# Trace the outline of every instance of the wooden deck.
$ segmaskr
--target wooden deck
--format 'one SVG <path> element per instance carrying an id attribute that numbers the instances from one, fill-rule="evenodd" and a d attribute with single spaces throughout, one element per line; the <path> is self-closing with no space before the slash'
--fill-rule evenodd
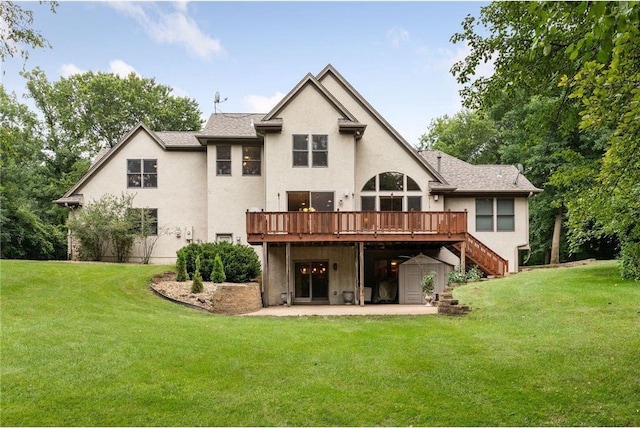
<path id="1" fill-rule="evenodd" d="M 487 275 L 504 276 L 508 271 L 508 262 L 467 232 L 467 213 L 450 211 L 432 212 L 346 212 L 341 211 L 327 212 L 262 212 L 247 212 L 246 217 L 247 240 L 250 244 L 277 243 L 348 243 L 393 242 L 401 243 L 418 242 L 439 242 L 470 262 L 477 264 Z"/>
<path id="2" fill-rule="evenodd" d="M 328 212 L 247 212 L 246 221 L 247 238 L 249 243 L 254 244 L 265 243 L 308 242 L 361 242 L 424 241 L 459 242 L 464 240 L 467 229 L 467 213 L 450 211 L 440 212 L 387 212 L 383 211 L 367 212 L 338 211 Z"/>

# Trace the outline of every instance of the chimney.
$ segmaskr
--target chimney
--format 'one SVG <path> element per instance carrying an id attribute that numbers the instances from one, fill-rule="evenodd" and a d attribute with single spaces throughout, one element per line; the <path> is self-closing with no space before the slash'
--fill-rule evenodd
<path id="1" fill-rule="evenodd" d="M 438 152 L 437 161 L 437 172 L 440 173 L 441 171 L 441 160 L 442 156 L 441 156 L 440 152 Z"/>

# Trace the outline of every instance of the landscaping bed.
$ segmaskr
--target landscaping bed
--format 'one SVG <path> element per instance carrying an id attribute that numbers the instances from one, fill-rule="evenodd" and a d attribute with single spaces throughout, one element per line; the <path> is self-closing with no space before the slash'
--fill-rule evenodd
<path id="1" fill-rule="evenodd" d="M 191 293 L 192 281 L 177 282 L 175 272 L 165 272 L 164 274 L 155 276 L 150 287 L 156 293 L 170 300 L 192 307 L 213 313 L 235 315 L 254 312 L 262 308 L 259 283 L 243 283 L 245 284 L 203 282 L 203 291 L 199 293 Z"/>

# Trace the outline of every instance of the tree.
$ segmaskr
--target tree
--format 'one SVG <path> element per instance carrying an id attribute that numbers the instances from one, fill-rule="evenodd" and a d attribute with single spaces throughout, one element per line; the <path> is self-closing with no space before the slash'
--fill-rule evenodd
<path id="1" fill-rule="evenodd" d="M 200 112 L 196 101 L 190 98 L 173 96 L 171 87 L 157 83 L 154 79 L 140 77 L 133 73 L 124 78 L 111 73 L 99 73 L 87 72 L 73 75 L 55 82 L 50 82 L 43 71 L 38 68 L 21 74 L 27 79 L 29 95 L 43 114 L 48 133 L 48 149 L 57 155 L 84 156 L 93 156 L 99 149 L 112 147 L 131 129 L 139 122 L 143 122 L 155 131 L 180 131 L 199 130 L 201 126 Z"/>
<path id="2" fill-rule="evenodd" d="M 464 110 L 451 117 L 446 115 L 435 119 L 430 123 L 427 133 L 421 137 L 421 148 L 426 149 L 439 150 L 473 164 L 498 163 L 499 154 L 497 149 L 499 145 L 499 134 L 495 122 L 478 111 Z"/>
<path id="3" fill-rule="evenodd" d="M 453 42 L 467 42 L 472 52 L 451 68 L 459 82 L 467 85 L 462 92 L 466 106 L 487 109 L 509 99 L 526 99 L 542 95 L 557 100 L 557 106 L 542 124 L 552 135 L 556 133 L 560 138 L 548 138 L 537 143 L 538 151 L 574 162 L 580 174 L 576 174 L 572 165 L 550 169 L 547 184 L 561 188 L 557 208 L 566 207 L 571 243 L 576 247 L 589 239 L 615 236 L 624 243 L 640 241 L 640 232 L 633 227 L 638 213 L 638 185 L 640 174 L 639 144 L 640 80 L 640 2 L 534 2 L 530 3 L 500 2 L 482 8 L 479 22 L 489 30 L 489 36 L 482 36 L 483 30 L 476 31 L 476 19 L 468 15 L 463 24 L 463 31 L 451 37 Z M 495 72 L 493 76 L 472 81 L 476 66 L 494 58 Z"/>
<path id="4" fill-rule="evenodd" d="M 27 106 L 18 102 L 14 96 L 6 93 L 4 87 L 0 84 L 0 175 L 2 179 L 0 183 L 0 241 L 2 258 L 39 259 L 62 258 L 65 254 L 65 234 L 63 229 L 49 222 L 34 195 L 40 193 L 39 184 L 44 181 L 45 171 L 42 165 L 43 158 L 39 143 L 39 124 L 36 115 L 29 111 Z M 46 204 L 51 205 L 49 200 Z"/>
<path id="5" fill-rule="evenodd" d="M 201 256 L 197 255 L 195 261 L 195 269 L 192 280 L 191 293 L 201 293 L 204 289 L 202 277 L 200 270 L 201 268 L 200 261 L 200 257 Z"/>
<path id="6" fill-rule="evenodd" d="M 0 58 L 3 62 L 7 60 L 7 57 L 22 56 L 24 63 L 28 59 L 29 51 L 20 45 L 25 45 L 32 48 L 40 48 L 51 47 L 49 43 L 42 35 L 39 31 L 30 28 L 33 22 L 33 11 L 25 9 L 14 2 L 8 1 L 2 1 L 0 4 L 0 19 L 3 23 L 3 28 L 0 29 Z M 51 12 L 55 13 L 58 3 L 54 1 L 48 2 Z"/>

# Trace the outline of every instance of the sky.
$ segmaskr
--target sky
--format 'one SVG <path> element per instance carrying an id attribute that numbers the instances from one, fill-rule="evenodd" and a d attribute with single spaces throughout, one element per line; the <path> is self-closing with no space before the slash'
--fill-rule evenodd
<path id="1" fill-rule="evenodd" d="M 459 86 L 449 71 L 453 63 L 464 58 L 470 49 L 465 45 L 450 43 L 451 36 L 462 29 L 461 23 L 467 14 L 478 17 L 482 2 L 326 2 L 244 2 L 74 2 L 60 1 L 55 14 L 37 2 L 18 2 L 22 7 L 35 11 L 32 26 L 51 43 L 52 49 L 30 49 L 26 63 L 19 57 L 9 58 L 2 66 L 1 78 L 6 91 L 15 93 L 24 103 L 25 79 L 18 74 L 24 67 L 27 71 L 40 66 L 51 82 L 84 71 L 112 72 L 122 75 L 132 72 L 173 88 L 173 95 L 186 96 L 197 100 L 204 120 L 214 111 L 214 94 L 219 91 L 221 102 L 216 107 L 223 112 L 267 112 L 308 73 L 317 74 L 328 64 L 332 64 L 373 107 L 411 144 L 417 144 L 433 119 L 461 111 Z M 491 63 L 479 68 L 477 75 L 491 75 Z"/>

